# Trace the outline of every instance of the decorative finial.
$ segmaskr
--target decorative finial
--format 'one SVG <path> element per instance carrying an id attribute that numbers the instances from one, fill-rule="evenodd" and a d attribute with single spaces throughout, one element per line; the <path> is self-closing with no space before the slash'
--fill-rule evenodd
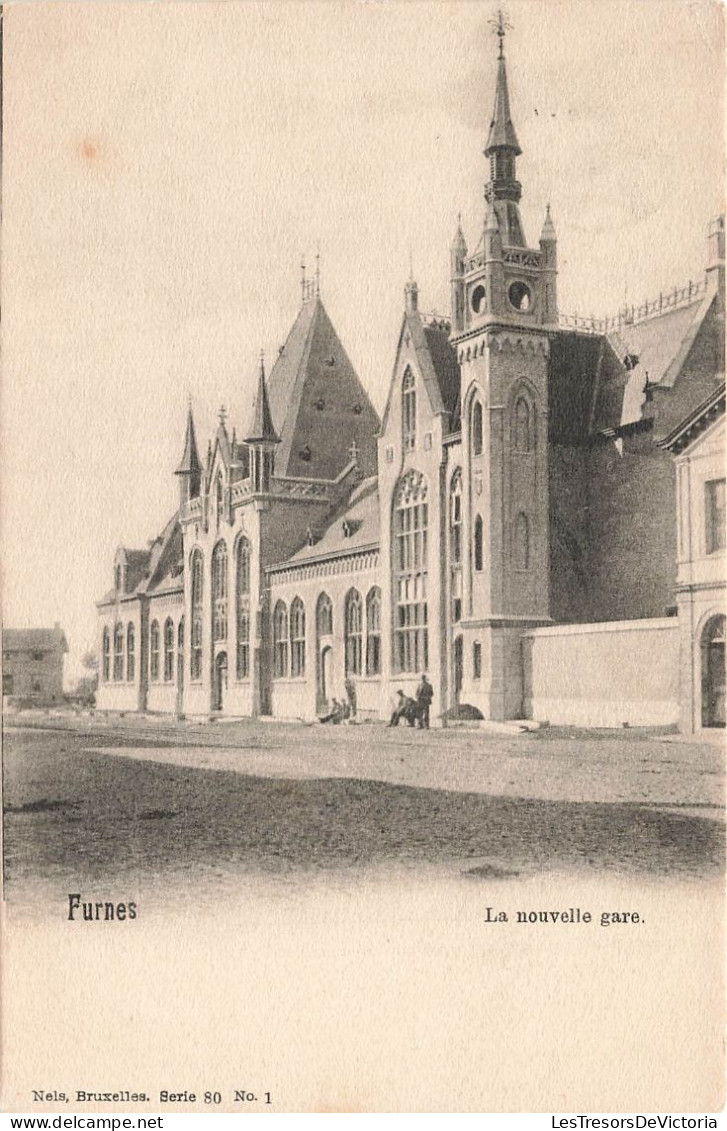
<path id="1" fill-rule="evenodd" d="M 512 30 L 512 26 L 509 22 L 506 14 L 502 9 L 498 9 L 496 16 L 488 22 L 493 29 L 493 33 L 497 35 L 499 39 L 499 49 L 498 58 L 504 58 L 504 38 L 507 30 Z"/>
<path id="2" fill-rule="evenodd" d="M 412 247 L 410 244 L 409 251 L 409 282 L 414 284 L 413 259 L 413 254 Z"/>
<path id="3" fill-rule="evenodd" d="M 304 252 L 301 256 L 301 289 L 302 301 L 304 302 L 306 298 L 306 272 L 305 257 Z"/>
<path id="4" fill-rule="evenodd" d="M 359 449 L 355 439 L 354 439 L 351 444 L 349 451 L 350 457 L 352 462 L 357 463 L 359 454 Z"/>
<path id="5" fill-rule="evenodd" d="M 262 374 L 264 375 L 264 350 L 262 347 L 260 350 L 260 369 Z"/>
<path id="6" fill-rule="evenodd" d="M 219 413 L 219 420 L 221 425 L 224 426 L 227 415 L 227 411 L 224 404 L 220 406 Z"/>
<path id="7" fill-rule="evenodd" d="M 317 298 L 320 294 L 320 240 L 317 245 L 316 257 L 315 282 L 315 294 Z"/>
<path id="8" fill-rule="evenodd" d="M 192 410 L 192 396 L 191 391 L 188 391 L 187 399 L 187 403 L 188 411 L 191 412 Z"/>

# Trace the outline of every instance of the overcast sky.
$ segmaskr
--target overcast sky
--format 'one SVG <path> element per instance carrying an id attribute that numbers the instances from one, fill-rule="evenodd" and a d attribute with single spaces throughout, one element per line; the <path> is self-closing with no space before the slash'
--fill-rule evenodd
<path id="1" fill-rule="evenodd" d="M 423 309 L 448 310 L 448 249 L 460 211 L 467 240 L 474 248 L 483 219 L 484 147 L 493 99 L 497 44 L 488 25 L 495 6 L 479 3 L 274 3 L 9 4 L 5 9 L 2 295 L 3 305 L 2 512 L 4 622 L 10 626 L 63 624 L 70 642 L 69 675 L 97 635 L 94 603 L 111 585 L 115 546 L 144 547 L 177 505 L 175 469 L 181 455 L 187 395 L 192 396 L 202 451 L 223 402 L 240 433 L 248 420 L 259 349 L 273 359 L 298 310 L 301 252 L 311 267 L 320 242 L 323 299 L 377 410 L 384 406 L 411 254 Z M 526 236 L 536 246 L 547 201 L 558 233 L 561 310 L 602 315 L 700 276 L 705 266 L 707 223 L 722 209 L 722 7 L 702 0 L 571 0 L 508 3 L 511 30 L 506 43 L 512 110 L 523 154 L 519 162 Z"/>

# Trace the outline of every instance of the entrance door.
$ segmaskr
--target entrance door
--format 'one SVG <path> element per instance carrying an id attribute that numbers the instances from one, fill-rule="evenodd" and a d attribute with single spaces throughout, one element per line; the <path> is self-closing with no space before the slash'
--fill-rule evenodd
<path id="1" fill-rule="evenodd" d="M 327 708 L 331 694 L 332 678 L 332 647 L 328 645 L 322 648 L 319 660 L 318 683 L 318 708 L 320 712 Z"/>
<path id="2" fill-rule="evenodd" d="M 182 716 L 184 707 L 184 620 L 183 616 L 180 620 L 178 628 L 177 651 L 177 715 Z"/>
<path id="3" fill-rule="evenodd" d="M 221 712 L 224 708 L 224 702 L 227 685 L 227 656 L 225 652 L 220 652 L 216 658 L 215 663 L 215 682 L 214 709 Z"/>
<path id="4" fill-rule="evenodd" d="M 454 700 L 454 705 L 458 707 L 460 700 L 460 695 L 463 683 L 463 640 L 462 636 L 458 636 L 454 642 L 453 666 Z"/>
<path id="5" fill-rule="evenodd" d="M 725 616 L 715 616 L 707 624 L 703 632 L 701 652 L 702 666 L 702 726 L 711 728 L 725 727 L 726 718 L 725 703 Z"/>

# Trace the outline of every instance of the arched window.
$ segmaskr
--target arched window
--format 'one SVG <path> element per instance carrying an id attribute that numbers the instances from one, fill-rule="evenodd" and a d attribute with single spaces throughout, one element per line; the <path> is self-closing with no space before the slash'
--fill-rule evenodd
<path id="1" fill-rule="evenodd" d="M 517 516 L 514 527 L 514 559 L 515 569 L 523 571 L 529 569 L 530 563 L 529 525 L 527 516 L 521 511 Z"/>
<path id="2" fill-rule="evenodd" d="M 477 399 L 473 402 L 472 415 L 472 449 L 473 455 L 478 456 L 482 454 L 484 438 L 483 417 L 483 411 L 481 402 Z"/>
<path id="3" fill-rule="evenodd" d="M 192 552 L 190 571 L 191 575 L 191 630 L 190 653 L 190 675 L 192 680 L 200 680 L 202 673 L 202 636 L 203 590 L 203 559 L 201 550 L 197 549 Z"/>
<path id="4" fill-rule="evenodd" d="M 290 621 L 291 651 L 291 677 L 301 677 L 305 675 L 305 611 L 303 602 L 297 597 L 291 604 Z"/>
<path id="5" fill-rule="evenodd" d="M 178 678 L 180 678 L 183 672 L 184 658 L 184 615 L 180 619 L 177 632 L 177 664 Z"/>
<path id="6" fill-rule="evenodd" d="M 174 647 L 175 635 L 173 621 L 169 617 L 164 624 L 164 681 L 169 682 L 173 680 L 174 670 Z"/>
<path id="7" fill-rule="evenodd" d="M 514 409 L 513 447 L 516 452 L 525 453 L 530 451 L 532 446 L 531 439 L 530 408 L 526 399 L 522 396 L 517 399 Z"/>
<path id="8" fill-rule="evenodd" d="M 427 484 L 423 475 L 411 469 L 400 481 L 395 496 L 394 526 L 395 644 L 395 664 L 398 671 L 405 672 L 425 671 L 428 666 L 428 617 L 427 594 L 428 542 L 428 501 Z"/>
<path id="9" fill-rule="evenodd" d="M 127 681 L 132 682 L 135 680 L 135 628 L 133 623 L 129 622 L 127 629 L 126 644 L 126 675 Z"/>
<path id="10" fill-rule="evenodd" d="M 155 619 L 150 626 L 150 679 L 156 682 L 159 678 L 159 624 Z"/>
<path id="11" fill-rule="evenodd" d="M 110 637 L 108 628 L 104 628 L 102 642 L 102 678 L 106 683 L 110 677 Z"/>
<path id="12" fill-rule="evenodd" d="M 326 593 L 321 593 L 318 599 L 316 614 L 317 635 L 320 637 L 333 634 L 333 611 L 331 599 Z"/>
<path id="13" fill-rule="evenodd" d="M 113 680 L 118 681 L 123 680 L 124 635 L 122 624 L 117 622 L 114 632 L 114 649 L 113 672 Z"/>
<path id="14" fill-rule="evenodd" d="M 381 591 L 377 586 L 369 591 L 366 601 L 366 675 L 378 675 L 381 671 Z"/>
<path id="15" fill-rule="evenodd" d="M 122 585 L 122 570 L 121 565 L 117 565 L 115 571 L 115 588 L 117 592 L 120 592 Z"/>
<path id="16" fill-rule="evenodd" d="M 227 548 L 224 541 L 220 541 L 215 546 L 212 557 L 212 603 L 213 625 L 213 641 L 217 642 L 227 640 Z"/>
<path id="17" fill-rule="evenodd" d="M 216 480 L 215 489 L 216 517 L 216 522 L 218 526 L 222 520 L 223 510 L 223 502 L 224 498 L 222 474 L 218 473 Z"/>
<path id="18" fill-rule="evenodd" d="M 362 602 L 360 594 L 356 589 L 351 589 L 346 596 L 344 617 L 345 633 L 345 669 L 346 675 L 361 675 L 362 671 L 363 627 Z"/>
<path id="19" fill-rule="evenodd" d="M 451 481 L 450 494 L 450 561 L 453 566 L 459 565 L 461 561 L 462 545 L 462 481 L 461 470 L 457 468 Z"/>
<path id="20" fill-rule="evenodd" d="M 480 641 L 474 641 L 473 646 L 473 679 L 478 680 L 481 678 L 482 670 L 482 649 Z"/>
<path id="21" fill-rule="evenodd" d="M 236 555 L 236 611 L 237 633 L 236 674 L 238 680 L 249 678 L 250 670 L 249 660 L 250 656 L 250 600 L 249 596 L 250 588 L 250 544 L 247 538 L 241 536 L 237 542 Z"/>
<path id="22" fill-rule="evenodd" d="M 250 542 L 246 537 L 242 536 L 238 539 L 236 551 L 237 564 L 237 592 L 238 596 L 242 596 L 249 595 L 250 589 Z"/>
<path id="23" fill-rule="evenodd" d="M 288 620 L 287 607 L 283 601 L 278 601 L 274 609 L 273 622 L 274 675 L 278 678 L 282 678 L 288 675 Z"/>
<path id="24" fill-rule="evenodd" d="M 410 450 L 415 447 L 416 439 L 416 401 L 415 380 L 411 368 L 407 367 L 403 376 L 402 385 L 402 441 L 404 450 Z"/>
<path id="25" fill-rule="evenodd" d="M 483 521 L 481 516 L 477 515 L 475 520 L 474 529 L 474 568 L 476 572 L 481 572 L 483 568 Z"/>

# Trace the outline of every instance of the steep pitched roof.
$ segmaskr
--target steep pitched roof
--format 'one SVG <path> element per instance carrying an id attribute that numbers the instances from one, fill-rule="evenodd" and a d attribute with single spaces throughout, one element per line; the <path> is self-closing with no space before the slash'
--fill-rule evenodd
<path id="1" fill-rule="evenodd" d="M 2 648 L 4 652 L 21 652 L 33 650 L 43 650 L 68 652 L 68 644 L 63 631 L 59 626 L 51 629 L 43 628 L 19 629 L 2 629 Z"/>
<path id="2" fill-rule="evenodd" d="M 147 578 L 138 586 L 138 591 L 151 595 L 156 591 L 182 587 L 183 544 L 181 529 L 176 512 L 151 546 Z"/>
<path id="3" fill-rule="evenodd" d="M 328 518 L 325 530 L 311 545 L 304 545 L 285 563 L 279 566 L 344 554 L 357 550 L 375 548 L 379 543 L 379 501 L 377 476 L 372 476 L 360 482 L 354 489 L 346 501 Z"/>
<path id="4" fill-rule="evenodd" d="M 273 421 L 281 442 L 276 454 L 276 475 L 309 478 L 336 478 L 349 462 L 351 445 L 355 441 L 359 454 L 359 462 L 365 473 L 372 474 L 376 469 L 379 420 L 318 295 L 304 303 L 272 370 L 268 383 L 269 405 Z"/>

